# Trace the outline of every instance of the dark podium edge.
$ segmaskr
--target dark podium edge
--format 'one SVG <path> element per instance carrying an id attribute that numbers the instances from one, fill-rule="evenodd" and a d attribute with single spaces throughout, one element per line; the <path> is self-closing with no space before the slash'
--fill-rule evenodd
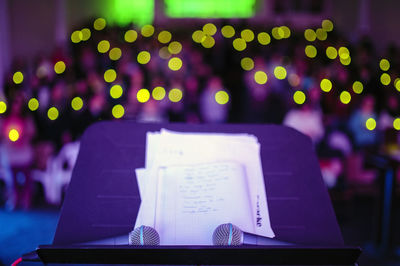
<path id="1" fill-rule="evenodd" d="M 43 263 L 79 263 L 124 264 L 142 264 L 211 265 L 320 265 L 354 265 L 362 250 L 358 247 L 348 247 L 344 246 L 338 247 L 293 246 L 233 246 L 229 247 L 217 246 L 160 246 L 154 247 L 142 246 L 97 246 L 93 245 L 79 246 L 64 246 L 44 245 L 39 247 L 36 251 Z"/>

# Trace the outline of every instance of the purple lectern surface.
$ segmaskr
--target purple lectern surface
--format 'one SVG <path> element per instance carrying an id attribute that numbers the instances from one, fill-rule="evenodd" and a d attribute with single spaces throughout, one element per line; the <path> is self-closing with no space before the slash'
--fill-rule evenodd
<path id="1" fill-rule="evenodd" d="M 82 137 L 79 155 L 65 199 L 54 239 L 53 245 L 67 245 L 126 234 L 133 229 L 140 203 L 139 192 L 134 169 L 144 167 L 145 155 L 146 133 L 150 131 L 157 131 L 163 128 L 183 132 L 249 133 L 256 135 L 261 145 L 261 156 L 271 223 L 277 239 L 307 246 L 340 246 L 344 244 L 326 188 L 323 182 L 317 158 L 310 139 L 295 130 L 286 127 L 273 125 L 252 125 L 236 124 L 214 125 L 166 124 L 141 124 L 126 121 L 122 122 L 101 122 L 90 127 Z"/>

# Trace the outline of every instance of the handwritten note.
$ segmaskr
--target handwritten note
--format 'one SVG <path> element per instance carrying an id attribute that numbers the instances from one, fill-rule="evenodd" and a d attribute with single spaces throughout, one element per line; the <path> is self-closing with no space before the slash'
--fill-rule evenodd
<path id="1" fill-rule="evenodd" d="M 188 244 L 207 245 L 211 245 L 212 241 L 211 237 L 214 230 L 219 224 L 231 222 L 242 228 L 252 224 L 252 214 L 245 172 L 242 165 L 231 162 L 224 162 L 189 166 L 178 166 L 163 168 L 160 170 L 157 202 L 157 210 L 155 223 L 156 229 L 160 234 L 161 244 L 168 245 L 183 245 Z"/>

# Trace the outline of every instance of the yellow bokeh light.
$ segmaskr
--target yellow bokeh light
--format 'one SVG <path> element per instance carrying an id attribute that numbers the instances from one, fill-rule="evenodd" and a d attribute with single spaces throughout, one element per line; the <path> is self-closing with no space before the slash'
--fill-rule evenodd
<path id="1" fill-rule="evenodd" d="M 389 70 L 390 66 L 390 64 L 388 60 L 386 59 L 381 59 L 379 63 L 380 68 L 382 71 L 386 71 Z"/>
<path id="2" fill-rule="evenodd" d="M 316 35 L 317 39 L 323 41 L 327 39 L 327 32 L 324 30 L 320 28 L 319 27 L 316 31 Z"/>
<path id="3" fill-rule="evenodd" d="M 76 111 L 80 111 L 78 110 L 82 109 L 83 105 L 83 101 L 81 97 L 74 97 L 71 102 L 71 107 Z"/>
<path id="4" fill-rule="evenodd" d="M 170 42 L 171 38 L 172 38 L 172 34 L 168 31 L 164 31 L 166 30 L 162 31 L 158 34 L 158 41 L 161 43 L 165 44 L 169 42 Z"/>
<path id="5" fill-rule="evenodd" d="M 222 90 L 218 91 L 215 95 L 215 99 L 217 103 L 223 105 L 229 102 L 229 96 L 227 92 Z"/>
<path id="6" fill-rule="evenodd" d="M 168 66 L 171 70 L 175 71 L 179 71 L 177 70 L 181 69 L 182 65 L 182 61 L 181 59 L 177 57 L 175 57 L 171 58 L 168 62 Z"/>
<path id="7" fill-rule="evenodd" d="M 363 84 L 359 81 L 355 81 L 352 86 L 353 91 L 358 94 L 361 94 L 363 90 Z"/>
<path id="8" fill-rule="evenodd" d="M 150 93 L 147 89 L 143 88 L 144 89 L 140 89 L 137 93 L 137 98 L 138 102 L 143 103 L 147 102 L 150 98 Z"/>
<path id="9" fill-rule="evenodd" d="M 285 33 L 284 32 L 282 28 L 280 27 L 274 27 L 271 32 L 272 36 L 276 39 L 279 40 L 283 38 L 284 38 Z"/>
<path id="10" fill-rule="evenodd" d="M 126 32 L 124 36 L 125 41 L 129 43 L 134 43 L 132 42 L 136 41 L 137 37 L 137 32 L 134 30 L 130 30 L 126 31 Z"/>
<path id="11" fill-rule="evenodd" d="M 277 32 L 280 37 L 280 39 L 285 38 L 285 33 L 283 28 L 282 27 L 278 27 L 278 28 Z"/>
<path id="12" fill-rule="evenodd" d="M 216 26 L 212 23 L 208 23 L 203 26 L 203 32 L 208 35 L 212 36 L 213 35 L 217 32 L 217 30 Z"/>
<path id="13" fill-rule="evenodd" d="M 235 29 L 230 25 L 226 25 L 222 27 L 221 31 L 222 35 L 226 38 L 230 38 L 234 36 L 235 34 Z"/>
<path id="14" fill-rule="evenodd" d="M 306 40 L 312 42 L 313 40 L 314 42 L 317 36 L 314 30 L 310 29 L 306 29 L 304 33 L 304 36 Z"/>
<path id="15" fill-rule="evenodd" d="M 367 129 L 372 131 L 373 130 L 376 128 L 376 122 L 374 118 L 369 118 L 367 119 L 365 124 Z"/>
<path id="16" fill-rule="evenodd" d="M 244 29 L 246 30 L 241 31 L 241 35 L 242 39 L 243 39 L 247 42 L 250 42 L 254 40 L 254 35 L 253 31 L 249 29 Z"/>
<path id="17" fill-rule="evenodd" d="M 280 29 L 283 33 L 283 38 L 289 38 L 291 34 L 291 33 L 290 29 L 286 26 L 281 26 Z"/>
<path id="18" fill-rule="evenodd" d="M 397 90 L 400 91 L 400 78 L 396 78 L 394 82 L 394 85 Z"/>
<path id="19" fill-rule="evenodd" d="M 152 92 L 152 97 L 156 100 L 160 100 L 164 99 L 164 98 L 166 94 L 166 92 L 164 88 L 160 86 L 156 87 L 155 87 Z"/>
<path id="20" fill-rule="evenodd" d="M 282 38 L 278 32 L 279 27 L 278 29 L 278 27 L 273 27 L 271 31 L 271 33 L 272 37 L 276 39 L 276 40 L 280 40 Z"/>
<path id="21" fill-rule="evenodd" d="M 249 71 L 253 69 L 254 67 L 254 62 L 251 58 L 247 57 L 243 57 L 245 58 L 242 58 L 240 63 L 242 68 L 247 71 Z"/>
<path id="22" fill-rule="evenodd" d="M 204 48 L 210 48 L 214 46 L 215 45 L 215 41 L 213 37 L 208 35 L 207 35 L 201 43 Z"/>
<path id="23" fill-rule="evenodd" d="M 99 31 L 105 28 L 106 26 L 106 20 L 103 18 L 97 18 L 94 22 L 94 29 Z"/>
<path id="24" fill-rule="evenodd" d="M 317 50 L 315 46 L 311 45 L 307 45 L 305 48 L 305 53 L 307 57 L 311 58 L 315 58 L 317 54 Z"/>
<path id="25" fill-rule="evenodd" d="M 160 48 L 159 52 L 159 56 L 163 59 L 169 59 L 171 57 L 171 53 L 168 51 L 168 47 L 167 46 L 163 46 L 165 47 Z"/>
<path id="26" fill-rule="evenodd" d="M 65 71 L 66 67 L 65 63 L 63 61 L 59 61 L 54 65 L 54 69 L 55 73 L 60 74 L 61 74 Z"/>
<path id="27" fill-rule="evenodd" d="M 348 104 L 351 100 L 351 94 L 347 91 L 342 91 L 340 95 L 340 101 L 344 104 Z"/>
<path id="28" fill-rule="evenodd" d="M 346 66 L 350 64 L 351 62 L 351 57 L 349 57 L 345 59 L 344 59 L 340 57 L 340 60 L 341 64 L 346 65 Z"/>
<path id="29" fill-rule="evenodd" d="M 78 43 L 83 39 L 83 35 L 81 31 L 78 30 L 74 31 L 71 35 L 71 41 L 74 43 Z"/>
<path id="30" fill-rule="evenodd" d="M 155 30 L 153 26 L 151 25 L 146 25 L 142 27 L 141 32 L 142 36 L 147 37 L 149 37 L 153 35 L 154 34 L 154 30 Z"/>
<path id="31" fill-rule="evenodd" d="M 84 28 L 81 30 L 82 36 L 82 41 L 86 41 L 91 37 L 91 33 L 90 29 L 86 28 Z"/>
<path id="32" fill-rule="evenodd" d="M 346 59 L 350 57 L 350 53 L 348 49 L 349 48 L 344 47 L 340 47 L 338 51 L 338 54 L 341 59 Z"/>
<path id="33" fill-rule="evenodd" d="M 122 105 L 118 104 L 119 105 L 115 105 L 112 109 L 112 114 L 114 117 L 114 118 L 118 119 L 123 117 L 125 112 L 124 107 Z"/>
<path id="34" fill-rule="evenodd" d="M 346 58 L 348 59 L 344 59 L 340 58 L 340 63 L 345 66 L 346 66 L 350 65 L 351 61 L 351 57 Z"/>
<path id="35" fill-rule="evenodd" d="M 39 101 L 35 98 L 31 98 L 28 102 L 28 108 L 32 111 L 36 111 L 39 107 Z"/>
<path id="36" fill-rule="evenodd" d="M 20 136 L 19 132 L 15 129 L 12 129 L 10 130 L 8 135 L 10 140 L 14 142 L 18 140 Z"/>
<path id="37" fill-rule="evenodd" d="M 332 88 L 332 82 L 328 79 L 325 78 L 321 80 L 320 85 L 321 90 L 325 92 L 329 92 Z"/>
<path id="38" fill-rule="evenodd" d="M 202 30 L 195 30 L 197 31 L 193 32 L 192 37 L 193 41 L 197 43 L 200 43 L 205 39 L 206 35 Z"/>
<path id="39" fill-rule="evenodd" d="M 393 125 L 394 129 L 399 130 L 400 130 L 400 118 L 396 118 L 395 120 L 394 118 Z"/>
<path id="40" fill-rule="evenodd" d="M 300 78 L 296 73 L 293 73 L 289 74 L 288 80 L 290 85 L 293 87 L 298 87 L 296 86 L 300 85 Z"/>
<path id="41" fill-rule="evenodd" d="M 5 113 L 7 109 L 7 105 L 4 101 L 0 101 L 0 114 L 1 114 Z"/>
<path id="42" fill-rule="evenodd" d="M 147 51 L 142 51 L 137 55 L 137 59 L 138 63 L 142 64 L 146 64 L 150 61 L 151 57 L 150 53 Z"/>
<path id="43" fill-rule="evenodd" d="M 254 75 L 255 82 L 259 84 L 261 84 L 261 85 L 266 83 L 268 79 L 267 74 L 263 71 L 257 71 Z"/>
<path id="44" fill-rule="evenodd" d="M 258 42 L 262 45 L 267 45 L 271 42 L 271 38 L 269 34 L 265 32 L 260 32 L 257 36 L 257 38 Z"/>
<path id="45" fill-rule="evenodd" d="M 113 85 L 110 89 L 110 95 L 113 99 L 117 99 L 121 97 L 123 93 L 123 89 L 120 85 L 116 84 L 117 85 Z"/>
<path id="46" fill-rule="evenodd" d="M 321 24 L 323 29 L 327 32 L 329 32 L 333 30 L 333 25 L 332 21 L 331 21 L 327 19 L 326 19 L 324 20 L 323 20 Z"/>
<path id="47" fill-rule="evenodd" d="M 122 52 L 120 48 L 116 47 L 114 48 L 112 48 L 109 53 L 109 57 L 110 59 L 115 61 L 120 59 L 122 55 Z"/>
<path id="48" fill-rule="evenodd" d="M 106 53 L 110 48 L 110 44 L 109 41 L 105 40 L 103 40 L 99 42 L 97 48 L 98 52 L 102 53 Z"/>
<path id="49" fill-rule="evenodd" d="M 303 92 L 299 90 L 300 91 L 296 91 L 293 95 L 293 99 L 296 104 L 300 105 L 304 103 L 306 99 L 306 95 L 303 93 L 305 92 Z"/>
<path id="50" fill-rule="evenodd" d="M 171 42 L 168 46 L 168 51 L 172 54 L 179 54 L 181 52 L 182 48 L 182 47 L 181 43 L 177 41 L 175 41 Z"/>
<path id="51" fill-rule="evenodd" d="M 59 112 L 57 108 L 56 107 L 52 107 L 48 109 L 47 115 L 50 120 L 56 120 L 58 118 L 59 114 Z"/>
<path id="52" fill-rule="evenodd" d="M 384 85 L 389 85 L 391 81 L 391 78 L 389 74 L 385 73 L 383 73 L 380 78 L 381 83 Z"/>
<path id="53" fill-rule="evenodd" d="M 168 94 L 168 97 L 171 102 L 179 102 L 182 98 L 183 94 L 181 90 L 177 88 L 174 88 L 170 90 Z"/>
<path id="54" fill-rule="evenodd" d="M 117 76 L 116 71 L 113 69 L 109 69 L 105 71 L 104 76 L 104 80 L 109 83 L 114 82 Z"/>
<path id="55" fill-rule="evenodd" d="M 13 76 L 13 81 L 15 84 L 19 84 L 23 82 L 24 78 L 23 74 L 21 73 L 23 72 L 18 71 L 14 73 Z"/>
<path id="56" fill-rule="evenodd" d="M 241 38 L 236 38 L 233 42 L 233 46 L 235 50 L 240 51 L 242 51 L 246 49 L 247 45 L 245 40 Z"/>
<path id="57" fill-rule="evenodd" d="M 285 68 L 281 66 L 276 66 L 274 70 L 274 74 L 277 79 L 282 80 L 286 78 L 287 74 L 287 72 Z"/>
<path id="58" fill-rule="evenodd" d="M 337 57 L 337 51 L 335 47 L 329 46 L 328 48 L 327 46 L 326 53 L 326 54 L 328 58 L 333 60 L 334 59 Z"/>

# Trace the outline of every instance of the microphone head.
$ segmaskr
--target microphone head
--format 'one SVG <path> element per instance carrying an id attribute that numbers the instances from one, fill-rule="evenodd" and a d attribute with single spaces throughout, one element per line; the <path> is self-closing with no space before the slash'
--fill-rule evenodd
<path id="1" fill-rule="evenodd" d="M 215 245 L 241 245 L 242 243 L 242 231 L 236 226 L 230 223 L 226 223 L 228 224 L 222 224 L 217 227 L 214 231 L 212 238 L 214 246 Z"/>
<path id="2" fill-rule="evenodd" d="M 143 246 L 148 245 L 152 246 L 159 245 L 160 243 L 160 238 L 158 233 L 154 228 L 147 226 L 142 225 L 129 233 L 129 245 L 139 245 Z"/>

